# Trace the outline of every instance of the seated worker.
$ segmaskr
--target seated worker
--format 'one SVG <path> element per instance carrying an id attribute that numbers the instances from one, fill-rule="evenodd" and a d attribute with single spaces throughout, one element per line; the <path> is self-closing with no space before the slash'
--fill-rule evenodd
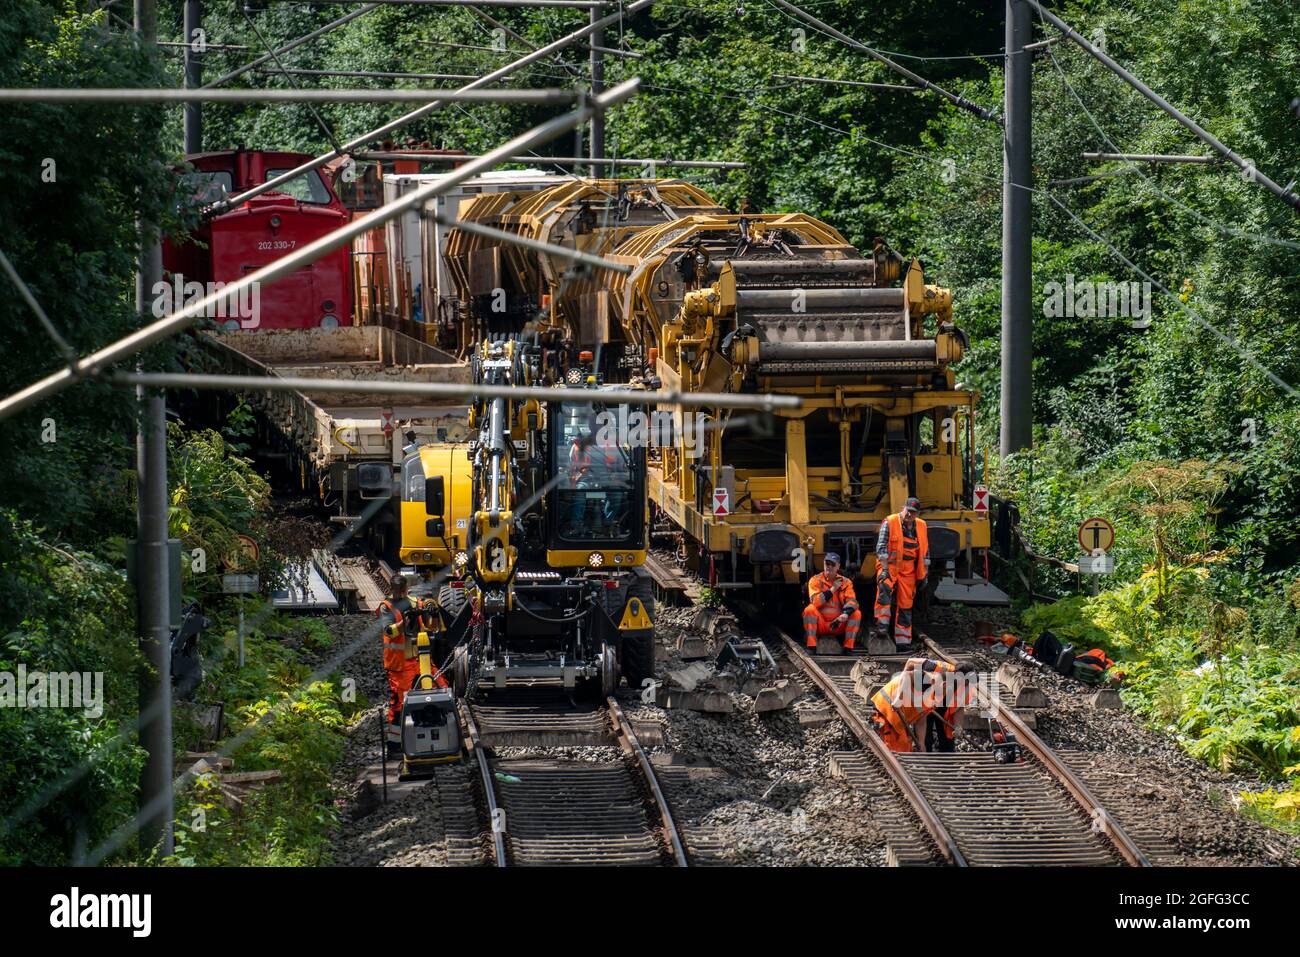
<path id="1" fill-rule="evenodd" d="M 570 537 L 583 537 L 583 531 L 592 531 L 588 523 L 594 522 L 604 526 L 594 538 L 617 538 L 626 521 L 630 483 L 626 458 L 622 450 L 610 442 L 612 436 L 602 434 L 597 418 L 589 417 L 582 424 L 569 446 L 568 488 L 577 491 L 570 494 L 570 504 L 564 534 Z M 588 515 L 586 490 L 601 491 L 601 506 L 597 515 Z"/>
<path id="2" fill-rule="evenodd" d="M 870 700 L 876 712 L 872 719 L 877 731 L 891 751 L 902 753 L 925 750 L 918 735 L 921 723 L 937 712 L 954 730 L 958 711 L 968 696 L 969 691 L 957 687 L 951 676 L 955 673 L 969 675 L 975 671 L 974 666 L 966 662 L 955 665 L 922 657 L 909 658 L 902 671 L 894 676 Z M 944 746 L 939 750 L 952 750 Z M 948 741 L 953 739 L 949 732 Z"/>
<path id="3" fill-rule="evenodd" d="M 852 652 L 861 624 L 862 616 L 851 579 L 839 574 L 840 556 L 834 552 L 827 552 L 824 561 L 824 571 L 810 578 L 809 587 L 810 604 L 802 611 L 806 645 L 810 649 L 816 650 L 818 637 L 841 637 L 844 653 Z"/>

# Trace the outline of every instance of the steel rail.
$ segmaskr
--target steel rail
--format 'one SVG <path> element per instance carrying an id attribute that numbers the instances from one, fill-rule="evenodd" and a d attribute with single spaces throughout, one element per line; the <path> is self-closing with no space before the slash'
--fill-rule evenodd
<path id="1" fill-rule="evenodd" d="M 655 801 L 663 826 L 664 833 L 672 849 L 675 865 L 682 867 L 689 866 L 684 844 L 672 814 L 669 804 L 651 764 L 616 699 L 610 695 L 606 703 L 614 728 L 614 732 L 624 750 L 635 759 Z"/>
<path id="2" fill-rule="evenodd" d="M 466 735 L 478 764 L 488 808 L 490 825 L 493 837 L 496 867 L 504 868 L 508 866 L 508 860 L 504 838 L 505 829 L 497 827 L 497 812 L 501 810 L 497 801 L 490 764 L 479 736 L 477 726 L 473 718 L 472 709 L 463 701 L 458 701 L 458 708 L 466 730 Z M 507 828 L 509 822 L 505 820 Z"/>
<path id="3" fill-rule="evenodd" d="M 74 365 L 49 375 L 0 400 L 0 421 L 36 402 L 176 334 L 183 331 L 236 295 L 263 282 L 269 283 L 312 262 L 348 241 L 406 212 L 418 208 L 462 182 L 502 162 L 504 158 L 548 143 L 586 121 L 593 113 L 621 102 L 636 93 L 640 80 L 635 77 L 588 101 L 579 109 L 543 123 L 505 143 L 495 151 L 452 170 L 436 182 L 426 185 L 280 258 L 175 313 L 152 323 L 76 361 Z"/>
<path id="4" fill-rule="evenodd" d="M 902 792 L 947 863 L 959 867 L 968 866 L 964 855 L 931 804 L 902 765 L 874 731 L 869 727 L 844 694 L 811 659 L 803 648 L 782 629 L 762 617 L 751 604 L 739 601 L 735 604 L 744 610 L 751 623 L 767 634 L 782 640 L 791 659 L 819 688 L 835 708 L 841 719 L 859 741 L 876 757 Z"/>
<path id="5" fill-rule="evenodd" d="M 1079 777 L 1010 709 L 1004 707 L 997 698 L 976 687 L 980 703 L 993 712 L 999 722 L 1010 728 L 1020 743 L 1024 744 L 1054 778 L 1062 784 L 1073 799 L 1088 816 L 1093 826 L 1103 833 L 1128 864 L 1137 867 L 1149 867 L 1150 863 L 1142 851 L 1121 826 L 1104 808 Z M 946 653 L 932 639 L 926 638 L 923 643 L 935 658 L 956 665 L 956 660 Z"/>
<path id="6" fill-rule="evenodd" d="M 150 388 L 249 391 L 294 391 L 340 393 L 365 392 L 376 395 L 461 399 L 470 397 L 536 399 L 540 401 L 599 401 L 607 405 L 624 404 L 642 406 L 667 405 L 689 407 L 755 408 L 767 411 L 800 407 L 799 396 L 773 394 L 653 392 L 628 389 L 592 389 L 531 386 L 499 386 L 469 383 L 407 382 L 364 378 L 348 379 L 210 374 L 120 372 L 108 377 L 115 384 Z"/>

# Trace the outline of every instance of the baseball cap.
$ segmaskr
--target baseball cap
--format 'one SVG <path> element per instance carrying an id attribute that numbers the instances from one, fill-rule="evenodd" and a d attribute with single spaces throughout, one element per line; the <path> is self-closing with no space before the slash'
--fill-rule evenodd
<path id="1" fill-rule="evenodd" d="M 918 498 L 910 497 L 905 501 L 905 509 L 916 512 L 920 512 L 921 504 Z"/>
<path id="2" fill-rule="evenodd" d="M 836 564 L 841 564 L 841 559 L 839 553 L 832 551 L 830 551 L 825 554 L 824 561 L 828 562 L 832 562 Z"/>

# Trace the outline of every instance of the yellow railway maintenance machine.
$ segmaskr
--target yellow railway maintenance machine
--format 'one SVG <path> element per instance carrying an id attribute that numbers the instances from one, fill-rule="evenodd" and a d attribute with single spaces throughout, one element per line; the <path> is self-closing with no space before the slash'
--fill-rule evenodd
<path id="1" fill-rule="evenodd" d="M 447 630 L 433 642 L 438 661 L 448 660 L 452 684 L 458 697 L 481 685 L 502 688 L 512 679 L 552 679 L 566 688 L 612 694 L 622 673 L 636 689 L 654 675 L 652 587 L 644 565 L 647 547 L 646 450 L 618 444 L 617 422 L 627 420 L 627 407 L 602 403 L 596 376 L 564 367 L 564 352 L 515 339 L 484 342 L 472 361 L 474 382 L 509 387 L 569 382 L 574 398 L 544 403 L 532 399 L 480 398 L 470 408 L 468 446 L 426 446 L 419 451 L 419 480 L 411 470 L 403 487 L 403 556 L 427 575 L 442 568 L 437 598 Z"/>
<path id="2" fill-rule="evenodd" d="M 720 587 L 800 582 L 818 570 L 826 550 L 839 551 L 848 570 L 868 579 L 875 576 L 874 546 L 880 523 L 915 494 L 929 528 L 933 582 L 941 598 L 1001 604 L 1007 597 L 975 573 L 991 540 L 987 514 L 970 507 L 972 476 L 961 446 L 971 449 L 975 394 L 956 387 L 952 365 L 961 358 L 967 338 L 952 322 L 950 291 L 925 284 L 919 262 L 908 264 L 881 243 L 865 257 L 830 226 L 802 214 L 693 216 L 644 231 L 617 248 L 618 258 L 638 263 L 630 277 L 616 277 L 614 289 L 630 340 L 641 343 L 653 363 L 651 378 L 672 390 L 799 395 L 802 406 L 762 422 L 745 413 L 711 409 L 694 419 L 678 417 L 673 442 L 648 469 L 649 500 L 686 538 L 686 557 Z M 781 593 L 783 603 L 803 601 L 792 589 L 758 589 L 763 598 Z"/>

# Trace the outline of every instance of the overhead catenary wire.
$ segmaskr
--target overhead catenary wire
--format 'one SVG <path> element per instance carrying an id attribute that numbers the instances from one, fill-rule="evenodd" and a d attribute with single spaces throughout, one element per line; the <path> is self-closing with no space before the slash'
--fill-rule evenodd
<path id="1" fill-rule="evenodd" d="M 371 12 L 380 8 L 380 4 L 372 2 L 365 6 L 344 15 L 307 34 L 290 41 L 274 50 L 274 54 L 283 54 L 289 52 Z M 210 89 L 218 87 L 274 59 L 273 54 L 269 52 L 205 84 L 203 88 Z"/>
<path id="2" fill-rule="evenodd" d="M 343 145 L 342 149 L 328 152 L 234 196 L 228 197 L 217 204 L 216 208 L 223 209 L 239 205 L 251 198 L 272 190 L 353 150 L 364 147 L 398 129 L 439 109 L 452 100 L 436 99 L 421 107 L 362 135 Z M 580 40 L 597 29 L 619 21 L 623 12 L 621 8 L 619 12 L 588 24 L 462 87 L 461 91 L 474 90 L 502 79 L 521 68 L 548 57 L 554 52 Z M 637 0 L 626 8 L 628 13 L 651 7 L 656 0 Z"/>
<path id="3" fill-rule="evenodd" d="M 245 20 L 253 31 L 258 40 L 271 54 L 278 69 L 284 72 L 284 65 L 279 55 L 265 38 L 247 9 L 240 7 Z M 311 103 L 307 101 L 307 108 L 324 134 L 326 140 L 332 148 L 336 149 L 340 146 L 334 131 Z M 286 76 L 289 83 L 297 90 L 301 89 L 294 78 Z M 187 86 L 192 85 L 187 82 Z"/>
<path id="4" fill-rule="evenodd" d="M 1227 235 L 1263 244 L 1280 246 L 1286 248 L 1300 249 L 1300 242 L 1285 239 L 1260 233 L 1252 233 L 1214 220 L 1188 205 L 1160 187 L 1154 179 L 1146 174 L 1139 163 L 1129 161 L 1124 169 L 1138 175 L 1146 187 L 1166 201 L 1192 216 L 1205 225 Z M 1122 152 L 1117 144 L 1106 132 L 1070 81 L 1054 52 L 1049 49 L 1049 56 L 1062 82 L 1082 113 L 1112 151 L 1117 154 Z M 1046 28 L 1046 21 L 1041 21 Z"/>
<path id="5" fill-rule="evenodd" d="M 50 375 L 0 401 L 0 421 L 46 397 L 62 391 L 83 377 L 96 373 L 182 331 L 216 309 L 218 305 L 261 283 L 269 283 L 318 259 L 327 252 L 409 210 L 420 208 L 433 198 L 515 154 L 549 142 L 587 119 L 594 110 L 608 108 L 632 96 L 640 83 L 635 77 L 614 87 L 575 110 L 540 125 L 508 141 L 498 149 L 447 173 L 435 182 L 422 187 L 286 255 L 190 305 L 82 358 L 71 367 Z"/>
<path id="6" fill-rule="evenodd" d="M 628 389 L 577 390 L 563 387 L 521 386 L 496 386 L 467 383 L 429 383 L 394 381 L 390 379 L 244 376 L 217 374 L 119 372 L 109 378 L 113 383 L 126 386 L 166 389 L 189 389 L 274 392 L 289 391 L 332 393 L 355 393 L 362 388 L 370 394 L 419 398 L 484 398 L 535 399 L 540 402 L 567 401 L 590 398 L 611 404 L 688 407 L 742 408 L 769 411 L 801 408 L 801 399 L 795 395 L 756 393 L 713 393 L 668 391 L 652 392 Z"/>
<path id="7" fill-rule="evenodd" d="M 1259 183 L 1294 208 L 1300 209 L 1300 195 L 1280 185 L 1258 169 L 1251 161 L 1235 152 L 1166 100 L 1090 41 L 1075 30 L 1036 0 L 1023 0 L 1073 42 L 1147 99 L 1244 172 L 1250 181 Z M 783 4 L 786 0 L 773 0 Z"/>
<path id="8" fill-rule="evenodd" d="M 515 162 L 530 162 L 539 159 L 550 165 L 569 164 L 639 167 L 660 166 L 682 168 L 715 169 L 731 170 L 747 168 L 748 163 L 727 161 L 687 160 L 672 158 L 631 158 L 521 155 L 510 159 Z M 389 161 L 414 160 L 423 163 L 454 163 L 477 158 L 482 154 L 428 153 L 423 155 L 417 150 L 407 151 L 361 151 L 351 154 L 357 161 Z"/>
<path id="9" fill-rule="evenodd" d="M 246 89 L 168 88 L 149 89 L 135 88 L 86 89 L 46 88 L 0 88 L 0 103 L 133 105 L 181 103 L 269 103 L 292 102 L 315 103 L 348 102 L 426 102 L 433 96 L 446 101 L 541 105 L 571 104 L 581 97 L 575 91 L 556 88 L 527 90 L 513 89 L 494 90 L 376 89 Z"/>
<path id="10" fill-rule="evenodd" d="M 771 4 L 827 35 L 881 63 L 926 90 L 937 94 L 952 104 L 985 120 L 998 121 L 997 114 L 935 84 L 898 63 L 873 48 L 854 39 L 807 13 L 787 0 L 766 0 Z"/>
<path id="11" fill-rule="evenodd" d="M 921 92 L 923 88 L 913 85 L 891 84 L 874 82 L 794 75 L 774 74 L 772 79 L 776 80 L 811 83 L 829 85 L 839 85 L 902 92 Z"/>

